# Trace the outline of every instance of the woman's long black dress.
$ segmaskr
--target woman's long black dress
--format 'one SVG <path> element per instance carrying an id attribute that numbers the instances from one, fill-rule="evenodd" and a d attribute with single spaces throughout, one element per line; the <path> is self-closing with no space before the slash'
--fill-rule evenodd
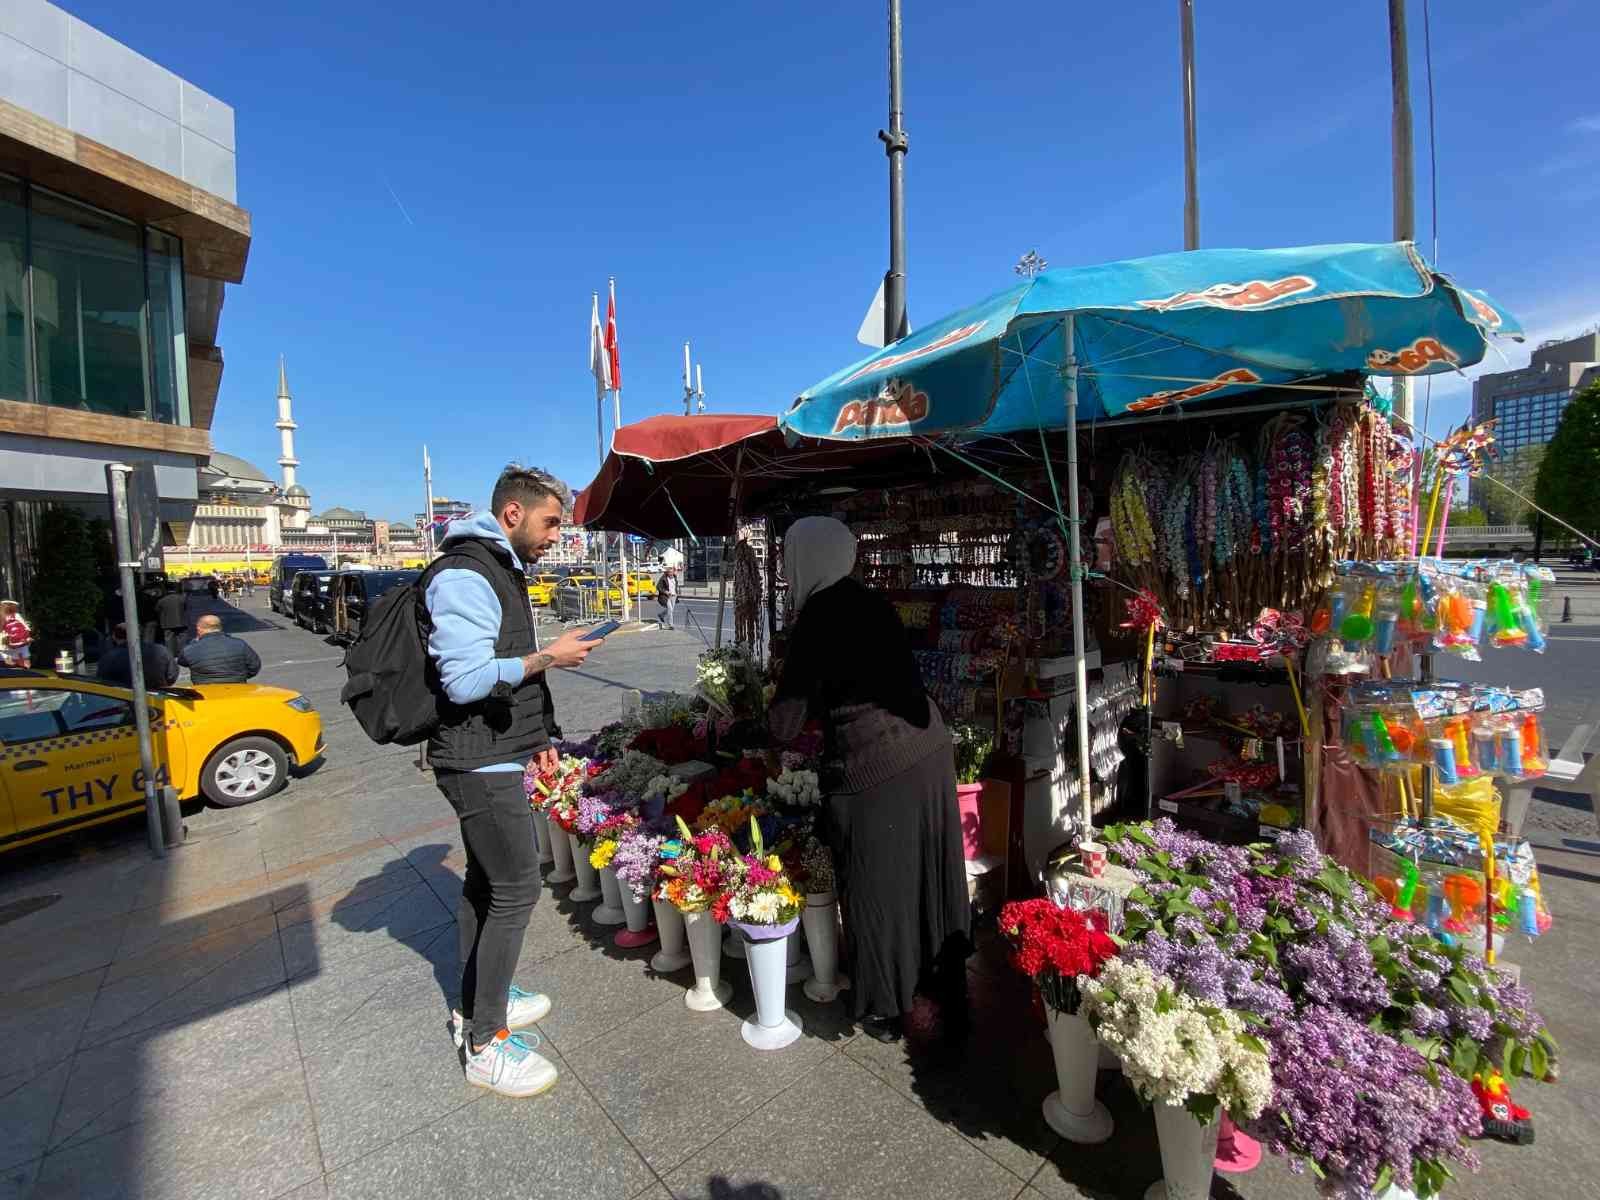
<path id="1" fill-rule="evenodd" d="M 925 691 L 905 630 L 889 601 L 849 578 L 816 592 L 804 606 L 790 640 L 771 718 L 779 740 L 790 740 L 808 717 L 822 719 L 827 740 L 823 776 L 826 835 L 833 851 L 846 928 L 846 972 L 851 977 L 856 1016 L 896 1017 L 911 1010 L 915 990 L 938 973 L 959 973 L 969 949 L 970 917 L 951 737 Z"/>

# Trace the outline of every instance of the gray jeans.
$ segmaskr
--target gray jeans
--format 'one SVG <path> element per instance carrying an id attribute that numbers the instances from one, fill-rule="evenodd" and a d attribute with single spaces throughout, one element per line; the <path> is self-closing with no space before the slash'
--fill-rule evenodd
<path id="1" fill-rule="evenodd" d="M 659 621 L 662 626 L 669 628 L 675 628 L 675 611 L 677 600 L 676 595 L 669 594 L 664 597 L 660 607 Z"/>
<path id="2" fill-rule="evenodd" d="M 482 1046 L 506 1025 L 508 995 L 531 913 L 540 893 L 541 878 L 535 829 L 520 772 L 475 773 L 440 770 L 435 772 L 438 786 L 460 819 L 467 861 L 464 885 L 457 914 L 460 962 L 462 971 L 460 1010 L 475 1042 Z"/>

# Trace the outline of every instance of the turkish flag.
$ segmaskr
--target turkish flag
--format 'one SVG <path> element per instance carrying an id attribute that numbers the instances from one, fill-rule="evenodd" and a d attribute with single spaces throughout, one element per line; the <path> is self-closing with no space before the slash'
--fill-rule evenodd
<path id="1" fill-rule="evenodd" d="M 610 385 L 613 389 L 620 390 L 622 386 L 620 371 L 620 360 L 617 328 L 614 283 L 609 296 L 604 342 L 610 369 Z"/>

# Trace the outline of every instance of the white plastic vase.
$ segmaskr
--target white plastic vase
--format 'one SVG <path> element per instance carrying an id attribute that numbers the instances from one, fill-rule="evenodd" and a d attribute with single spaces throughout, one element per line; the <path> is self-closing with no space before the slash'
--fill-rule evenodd
<path id="1" fill-rule="evenodd" d="M 626 918 L 621 904 L 620 885 L 613 868 L 608 866 L 598 871 L 603 902 L 591 912 L 591 919 L 598 924 L 608 926 L 623 924 Z"/>
<path id="2" fill-rule="evenodd" d="M 786 983 L 790 985 L 810 979 L 812 973 L 810 963 L 802 954 L 802 936 L 798 928 L 789 936 L 789 943 L 786 953 Z"/>
<path id="3" fill-rule="evenodd" d="M 597 873 L 589 860 L 587 847 L 581 842 L 575 834 L 569 833 L 568 837 L 573 867 L 576 873 L 577 884 L 569 894 L 569 900 L 576 902 L 586 902 L 599 899 L 602 893 L 598 883 Z"/>
<path id="4" fill-rule="evenodd" d="M 1375 1200 L 1417 1200 L 1416 1193 L 1396 1183 L 1391 1183 L 1381 1192 L 1376 1194 Z"/>
<path id="5" fill-rule="evenodd" d="M 1087 1019 L 1079 1015 L 1062 1013 L 1046 1007 L 1049 1037 L 1055 1064 L 1058 1090 L 1047 1095 L 1042 1104 L 1042 1113 L 1047 1124 L 1064 1139 L 1079 1144 L 1099 1144 L 1111 1136 L 1114 1126 L 1110 1112 L 1094 1097 L 1099 1061 L 1099 1043 Z"/>
<path id="6" fill-rule="evenodd" d="M 1209 1200 L 1220 1122 L 1220 1115 L 1203 1125 L 1181 1105 L 1155 1103 L 1154 1107 L 1164 1177 L 1146 1191 L 1144 1200 Z"/>
<path id="7" fill-rule="evenodd" d="M 747 942 L 745 949 L 757 1010 L 755 1017 L 742 1023 L 741 1034 L 748 1045 L 760 1050 L 775 1050 L 788 1046 L 800 1037 L 802 1031 L 798 1015 L 784 1006 L 787 977 L 787 954 L 792 935 L 784 935 L 777 938 Z"/>
<path id="8" fill-rule="evenodd" d="M 554 885 L 573 883 L 577 878 L 573 865 L 573 858 L 571 842 L 567 833 L 558 826 L 550 825 L 552 851 L 555 870 L 546 877 L 545 882 Z"/>
<path id="9" fill-rule="evenodd" d="M 683 921 L 693 963 L 695 983 L 686 993 L 685 1004 L 692 1011 L 713 1011 L 721 1008 L 732 996 L 732 984 L 721 979 L 721 960 L 720 945 L 722 929 L 708 912 L 682 913 Z"/>
<path id="10" fill-rule="evenodd" d="M 692 961 L 686 945 L 686 935 L 683 914 L 670 901 L 654 898 L 652 904 L 661 948 L 651 959 L 650 965 L 653 970 L 662 974 L 675 972 Z"/>
<path id="11" fill-rule="evenodd" d="M 848 980 L 837 974 L 837 905 L 834 892 L 808 893 L 801 918 L 812 969 L 812 977 L 804 982 L 804 991 L 810 999 L 819 1003 L 830 1003 L 848 984 Z"/>
<path id="12" fill-rule="evenodd" d="M 727 957 L 742 959 L 746 957 L 746 947 L 744 942 L 732 928 L 727 928 L 722 943 L 722 954 Z"/>
<path id="13" fill-rule="evenodd" d="M 651 926 L 651 908 L 649 903 L 636 897 L 631 885 L 623 884 L 619 877 L 618 881 L 621 906 L 625 918 L 626 928 L 618 931 L 614 937 L 614 944 L 623 949 L 636 949 L 656 941 L 657 933 Z"/>
<path id="14" fill-rule="evenodd" d="M 540 862 L 547 864 L 555 861 L 554 849 L 551 836 L 551 830 L 547 813 L 542 810 L 535 810 L 533 814 L 537 838 L 540 849 Z"/>

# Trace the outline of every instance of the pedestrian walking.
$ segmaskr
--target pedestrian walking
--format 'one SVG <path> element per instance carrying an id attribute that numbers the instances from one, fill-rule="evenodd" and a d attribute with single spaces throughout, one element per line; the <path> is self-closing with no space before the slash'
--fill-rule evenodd
<path id="1" fill-rule="evenodd" d="M 165 592 L 156 603 L 155 616 L 168 655 L 175 660 L 180 652 L 183 634 L 188 625 L 186 599 L 176 584 L 169 583 Z"/>
<path id="2" fill-rule="evenodd" d="M 28 668 L 31 664 L 30 660 L 31 626 L 21 614 L 19 602 L 12 599 L 0 600 L 0 664 L 13 667 Z"/>
<path id="3" fill-rule="evenodd" d="M 261 662 L 255 650 L 242 639 L 224 633 L 220 617 L 208 613 L 197 620 L 195 637 L 183 647 L 177 658 L 178 665 L 189 669 L 191 683 L 245 683 L 260 672 Z"/>
<path id="4" fill-rule="evenodd" d="M 679 594 L 679 586 L 676 566 L 668 566 L 663 571 L 657 581 L 656 588 L 657 599 L 660 610 L 658 617 L 658 624 L 661 628 L 675 629 L 675 610 Z"/>
<path id="5" fill-rule="evenodd" d="M 103 683 L 132 688 L 131 658 L 126 625 L 119 622 L 112 628 L 112 646 L 101 656 L 97 670 L 97 679 Z M 179 668 L 174 658 L 168 654 L 164 646 L 149 640 L 142 640 L 141 647 L 144 681 L 147 690 L 157 690 L 169 687 L 178 682 Z"/>
<path id="6" fill-rule="evenodd" d="M 436 667 L 439 722 L 427 744 L 438 787 L 459 817 L 467 863 L 457 918 L 462 979 L 460 1007 L 452 1012 L 452 1028 L 470 1083 L 509 1096 L 531 1096 L 550 1089 L 559 1078 L 555 1066 L 536 1052 L 538 1036 L 513 1032 L 533 1025 L 551 1010 L 549 997 L 513 986 L 512 979 L 541 883 L 539 849 L 522 779 L 530 760 L 553 769 L 558 756 L 552 741 L 559 736 L 546 671 L 580 666 L 596 644 L 571 631 L 541 650 L 536 637 L 524 572 L 558 541 L 567 489 L 557 479 L 537 470 L 510 465 L 493 486 L 490 510 L 450 523 L 438 559 L 419 583 L 425 609 L 428 653 Z"/>

